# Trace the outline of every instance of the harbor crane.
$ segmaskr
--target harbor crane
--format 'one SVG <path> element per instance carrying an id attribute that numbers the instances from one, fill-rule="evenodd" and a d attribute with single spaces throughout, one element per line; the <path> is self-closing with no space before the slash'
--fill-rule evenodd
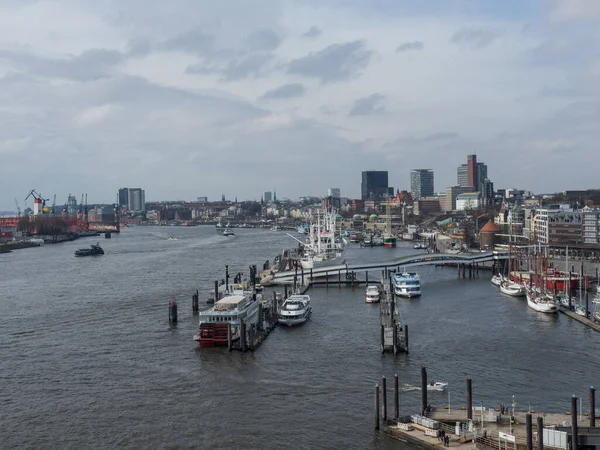
<path id="1" fill-rule="evenodd" d="M 49 199 L 45 199 L 34 189 L 32 189 L 28 194 L 25 199 L 26 202 L 30 196 L 34 198 L 34 215 L 37 214 L 43 214 L 44 209 L 46 201 L 49 201 Z M 39 204 L 40 205 L 41 203 L 41 209 L 37 209 Z"/>
<path id="2" fill-rule="evenodd" d="M 19 217 L 21 217 L 21 210 L 16 197 L 15 198 L 15 204 L 17 208 L 18 216 Z"/>

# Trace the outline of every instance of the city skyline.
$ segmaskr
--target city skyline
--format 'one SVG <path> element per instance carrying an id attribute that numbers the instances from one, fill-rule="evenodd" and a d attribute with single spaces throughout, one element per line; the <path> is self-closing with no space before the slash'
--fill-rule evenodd
<path id="1" fill-rule="evenodd" d="M 389 172 L 389 185 L 408 191 L 411 167 L 429 167 L 435 172 L 438 191 L 455 183 L 457 165 L 474 152 L 490 167 L 489 177 L 496 186 L 550 192 L 597 187 L 595 146 L 599 138 L 600 98 L 597 55 L 600 9 L 599 2 L 559 0 L 548 2 L 466 2 L 462 0 L 415 2 L 289 2 L 269 0 L 257 4 L 233 0 L 224 4 L 179 0 L 167 7 L 163 2 L 47 2 L 32 0 L 5 4 L 0 21 L 0 82 L 3 104 L 0 125 L 0 209 L 12 209 L 33 187 L 48 198 L 66 199 L 69 192 L 88 193 L 91 202 L 114 201 L 114 193 L 121 185 L 144 186 L 153 199 L 195 199 L 199 194 L 217 200 L 224 191 L 228 198 L 258 199 L 267 186 L 277 186 L 287 198 L 323 194 L 331 186 L 338 186 L 347 198 L 360 198 L 360 171 L 372 167 Z"/>

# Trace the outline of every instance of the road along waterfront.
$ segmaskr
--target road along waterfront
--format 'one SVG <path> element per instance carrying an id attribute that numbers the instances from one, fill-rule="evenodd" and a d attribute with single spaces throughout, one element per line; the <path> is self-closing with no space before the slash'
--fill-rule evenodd
<path id="1" fill-rule="evenodd" d="M 411 335 L 410 354 L 381 355 L 379 345 L 379 307 L 365 304 L 363 288 L 318 287 L 310 291 L 313 312 L 311 320 L 299 328 L 277 328 L 255 353 L 229 353 L 223 348 L 198 350 L 191 338 L 197 330 L 197 316 L 192 315 L 191 296 L 199 288 L 201 304 L 209 295 L 214 280 L 224 278 L 224 264 L 229 264 L 231 273 L 248 272 L 248 264 L 260 264 L 294 243 L 284 233 L 242 228 L 229 238 L 217 234 L 213 227 L 132 227 L 102 243 L 106 256 L 78 259 L 72 256 L 82 241 L 22 250 L 0 256 L 0 323 L 1 333 L 0 363 L 3 445 L 9 448 L 210 448 L 403 448 L 400 444 L 372 430 L 372 383 L 382 375 L 398 373 L 403 387 L 401 408 L 406 414 L 419 409 L 419 367 L 426 364 L 430 377 L 449 382 L 451 404 L 464 404 L 464 377 L 473 376 L 473 403 L 488 406 L 511 403 L 512 395 L 521 406 L 530 402 L 535 410 L 564 411 L 566 396 L 575 393 L 584 398 L 590 384 L 599 385 L 600 335 L 563 315 L 546 316 L 530 310 L 522 300 L 506 297 L 489 283 L 489 272 L 480 272 L 478 279 L 457 279 L 456 268 L 421 268 L 422 296 L 418 299 L 398 300 Z M 400 243 L 398 249 L 350 247 L 347 262 L 375 261 L 414 253 L 412 245 Z M 171 294 L 177 296 L 180 322 L 175 326 L 168 325 L 167 306 Z M 448 393 L 430 394 L 430 403 L 444 405 Z"/>

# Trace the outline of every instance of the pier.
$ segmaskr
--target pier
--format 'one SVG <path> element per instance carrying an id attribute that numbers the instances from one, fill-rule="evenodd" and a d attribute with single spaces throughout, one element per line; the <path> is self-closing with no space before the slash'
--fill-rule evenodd
<path id="1" fill-rule="evenodd" d="M 396 304 L 391 282 L 391 278 L 386 278 L 389 282 L 383 282 L 380 287 L 380 309 L 381 331 L 381 339 L 380 344 L 382 353 L 389 352 L 396 354 L 400 352 L 408 353 L 408 326 L 402 324 L 401 313 L 397 303 Z"/>
<path id="2" fill-rule="evenodd" d="M 393 398 L 393 416 L 388 416 L 387 405 L 387 387 L 386 378 L 382 376 L 381 383 L 375 385 L 374 410 L 374 428 L 382 431 L 391 437 L 421 449 L 435 449 L 441 447 L 451 447 L 456 449 L 509 450 L 533 450 L 534 446 L 539 450 L 546 448 L 568 450 L 600 448 L 600 427 L 596 427 L 596 419 L 599 414 L 596 408 L 595 389 L 592 385 L 589 390 L 589 410 L 581 415 L 581 399 L 575 396 L 565 397 L 566 412 L 536 412 L 530 409 L 526 411 L 515 409 L 515 403 L 510 408 L 500 403 L 499 407 L 489 408 L 473 406 L 472 378 L 466 378 L 466 405 L 450 409 L 450 405 L 441 407 L 433 407 L 427 401 L 427 370 L 422 366 L 421 373 L 421 409 L 417 414 L 405 415 L 400 414 L 400 392 L 398 386 L 398 375 L 394 375 Z"/>

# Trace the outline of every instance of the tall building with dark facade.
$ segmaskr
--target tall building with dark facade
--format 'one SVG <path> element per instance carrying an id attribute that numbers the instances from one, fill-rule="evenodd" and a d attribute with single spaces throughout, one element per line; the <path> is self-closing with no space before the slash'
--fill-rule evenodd
<path id="1" fill-rule="evenodd" d="M 457 184 L 460 186 L 469 186 L 473 187 L 474 191 L 479 192 L 483 191 L 483 181 L 488 178 L 487 164 L 479 162 L 478 163 L 476 155 L 468 155 L 466 164 L 459 165 L 457 169 Z"/>
<path id="2" fill-rule="evenodd" d="M 362 171 L 361 196 L 362 200 L 384 200 L 389 193 L 388 180 L 388 171 Z"/>
<path id="3" fill-rule="evenodd" d="M 430 197 L 434 195 L 434 172 L 430 169 L 413 169 L 410 174 L 411 192 L 413 199 L 418 199 L 422 197 Z"/>
<path id="4" fill-rule="evenodd" d="M 120 188 L 118 192 L 118 204 L 121 209 L 128 209 L 129 195 L 129 189 L 127 188 Z"/>

